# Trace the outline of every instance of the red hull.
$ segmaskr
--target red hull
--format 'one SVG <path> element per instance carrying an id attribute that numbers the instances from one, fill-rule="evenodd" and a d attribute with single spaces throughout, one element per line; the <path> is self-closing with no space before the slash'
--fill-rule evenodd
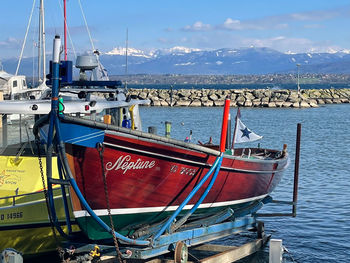
<path id="1" fill-rule="evenodd" d="M 110 209 L 145 208 L 157 208 L 159 212 L 170 206 L 176 206 L 180 204 L 209 169 L 216 159 L 215 155 L 202 152 L 194 149 L 182 147 L 171 144 L 115 132 L 109 132 L 105 133 L 104 145 L 103 162 L 106 175 L 109 194 Z M 283 171 L 287 165 L 287 155 L 282 158 L 268 160 L 245 158 L 229 155 L 224 155 L 221 169 L 211 190 L 203 202 L 202 207 L 228 206 L 237 203 L 261 199 L 272 191 L 280 181 Z M 67 145 L 67 152 L 73 159 L 72 169 L 79 187 L 92 209 L 97 210 L 106 208 L 106 203 L 100 157 L 97 149 L 73 145 Z M 202 194 L 210 178 L 189 203 L 194 204 Z M 75 211 L 80 210 L 79 205 L 75 204 Z"/>

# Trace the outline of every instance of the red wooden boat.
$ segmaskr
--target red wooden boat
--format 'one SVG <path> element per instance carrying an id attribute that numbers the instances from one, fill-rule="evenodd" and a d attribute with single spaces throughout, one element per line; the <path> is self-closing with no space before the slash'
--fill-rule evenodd
<path id="1" fill-rule="evenodd" d="M 74 215 L 80 227 L 91 240 L 110 239 L 112 234 L 119 257 L 118 242 L 130 245 L 125 250 L 125 256 L 143 259 L 169 252 L 175 244 L 175 254 L 182 253 L 186 239 L 192 245 L 212 240 L 245 228 L 253 228 L 256 222 L 254 215 L 262 205 L 270 199 L 269 195 L 281 180 L 282 174 L 288 164 L 288 155 L 285 146 L 282 151 L 256 148 L 233 149 L 225 146 L 230 100 L 225 100 L 220 146 L 194 144 L 143 132 L 135 114 L 135 102 L 125 99 L 130 108 L 123 104 L 123 111 L 111 109 L 108 117 L 104 119 L 108 124 L 65 115 L 60 109 L 58 96 L 61 79 L 66 79 L 67 84 L 88 86 L 87 81 L 73 82 L 70 74 L 62 75 L 68 70 L 60 70 L 64 65 L 59 62 L 60 38 L 55 36 L 52 69 L 52 94 L 50 114 L 38 120 L 33 129 L 36 136 L 40 127 L 40 133 L 46 141 L 47 149 L 46 159 L 47 163 L 48 201 L 54 224 L 59 231 L 52 191 L 52 185 L 58 182 L 63 187 L 68 184 L 72 188 L 71 197 Z M 260 138 L 241 123 L 237 114 L 234 139 L 241 132 L 240 142 L 251 136 Z M 57 153 L 60 180 L 53 180 L 52 175 L 52 154 L 55 149 Z M 111 125 L 108 120 L 115 120 L 118 125 Z M 110 83 L 101 82 L 101 86 L 110 86 Z M 127 118 L 130 111 L 131 124 Z M 48 121 L 50 126 L 42 128 Z M 142 247 L 135 250 L 134 245 Z M 71 67 L 71 63 L 67 63 L 66 67 Z M 96 81 L 89 85 L 95 86 Z M 87 108 L 95 104 L 91 103 Z"/>
<path id="2" fill-rule="evenodd" d="M 62 122 L 62 131 L 68 130 L 70 139 L 75 137 L 74 130 L 79 132 L 79 142 L 66 143 L 66 151 L 72 172 L 80 190 L 94 212 L 104 221 L 109 224 L 108 213 L 112 215 L 116 231 L 130 235 L 135 230 L 147 225 L 163 220 L 176 210 L 181 203 L 209 170 L 220 153 L 218 146 L 197 145 L 135 130 L 64 116 Z M 253 208 L 260 204 L 274 189 L 281 180 L 282 174 L 288 164 L 288 155 L 285 148 L 281 151 L 256 148 L 242 148 L 233 150 L 229 149 L 225 151 L 222 161 L 222 165 L 212 188 L 193 216 L 202 217 L 216 213 L 229 207 L 238 215 L 244 211 L 248 214 L 255 212 Z M 74 214 L 80 226 L 90 239 L 99 239 L 110 238 L 110 233 L 103 230 L 87 212 L 73 194 L 73 206 Z M 209 183 L 209 179 L 185 207 L 184 211 L 191 209 L 203 193 Z M 106 198 L 104 186 L 108 191 L 108 201 Z M 84 136 L 83 126 L 87 131 Z"/>

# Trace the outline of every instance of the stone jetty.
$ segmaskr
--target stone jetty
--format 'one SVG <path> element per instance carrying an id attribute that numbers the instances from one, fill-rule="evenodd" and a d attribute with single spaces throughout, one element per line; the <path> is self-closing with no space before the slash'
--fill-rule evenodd
<path id="1" fill-rule="evenodd" d="M 301 90 L 299 95 L 296 90 L 254 89 L 232 89 L 228 90 L 200 89 L 181 89 L 177 90 L 163 89 L 130 89 L 129 92 L 133 98 L 144 99 L 150 99 L 150 106 L 155 106 L 194 107 L 216 107 L 223 106 L 225 98 L 230 98 L 232 107 L 268 107 L 272 108 L 279 107 L 307 108 L 312 107 L 317 107 L 324 104 L 329 104 L 350 103 L 350 89 L 317 89 Z"/>

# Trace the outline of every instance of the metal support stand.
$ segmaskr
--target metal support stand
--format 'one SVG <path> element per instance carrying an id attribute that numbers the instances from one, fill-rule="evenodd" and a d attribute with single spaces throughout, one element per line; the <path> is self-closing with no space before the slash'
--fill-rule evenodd
<path id="1" fill-rule="evenodd" d="M 293 199 L 292 201 L 288 201 L 272 200 L 269 202 L 280 204 L 291 205 L 292 207 L 292 213 L 260 213 L 256 215 L 259 217 L 296 217 L 298 193 L 299 168 L 300 151 L 301 135 L 301 124 L 299 123 L 298 122 L 297 127 L 296 146 L 295 161 L 294 174 L 293 195 Z"/>

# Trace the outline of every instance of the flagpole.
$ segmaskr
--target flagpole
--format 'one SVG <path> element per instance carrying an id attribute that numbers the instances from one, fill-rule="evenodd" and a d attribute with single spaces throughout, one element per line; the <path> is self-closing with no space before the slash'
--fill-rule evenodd
<path id="1" fill-rule="evenodd" d="M 239 114 L 240 116 L 240 108 L 238 107 L 235 119 L 235 124 L 233 136 L 231 149 L 232 151 L 234 150 L 234 146 L 236 134 L 237 127 L 238 121 L 237 122 L 238 116 Z M 233 155 L 233 152 L 232 153 Z"/>

